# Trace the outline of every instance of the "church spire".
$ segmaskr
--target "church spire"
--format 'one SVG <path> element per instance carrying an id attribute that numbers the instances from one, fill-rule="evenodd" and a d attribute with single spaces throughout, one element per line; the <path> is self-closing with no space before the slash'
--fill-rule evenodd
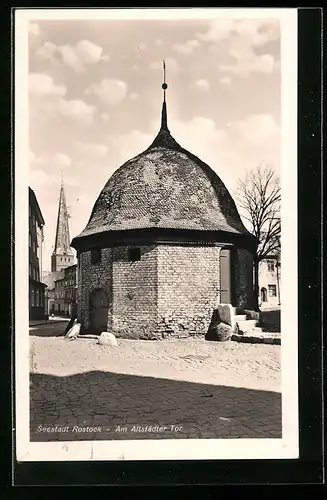
<path id="1" fill-rule="evenodd" d="M 56 232 L 54 249 L 52 254 L 51 265 L 52 271 L 58 271 L 74 263 L 73 254 L 70 244 L 69 223 L 69 218 L 65 195 L 63 177 L 63 171 L 62 173 L 58 211 Z"/>

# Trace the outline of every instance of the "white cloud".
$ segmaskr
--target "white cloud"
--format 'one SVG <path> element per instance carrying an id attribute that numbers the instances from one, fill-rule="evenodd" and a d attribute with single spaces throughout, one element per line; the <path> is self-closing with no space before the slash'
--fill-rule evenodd
<path id="1" fill-rule="evenodd" d="M 79 123 L 88 124 L 92 123 L 94 114 L 96 108 L 93 106 L 87 105 L 84 101 L 80 100 L 67 100 L 61 99 L 59 102 L 59 111 L 63 116 L 81 122 Z"/>
<path id="2" fill-rule="evenodd" d="M 219 19 L 209 23 L 209 28 L 204 32 L 197 33 L 197 38 L 205 42 L 218 42 L 228 37 L 235 25 L 235 21 L 231 19 Z"/>
<path id="3" fill-rule="evenodd" d="M 200 79 L 196 81 L 194 85 L 196 85 L 194 86 L 200 90 L 204 91 L 208 91 L 210 88 L 210 84 L 208 80 L 204 79 Z"/>
<path id="4" fill-rule="evenodd" d="M 231 81 L 231 78 L 228 76 L 224 76 L 220 78 L 220 82 L 224 85 L 230 85 Z"/>
<path id="5" fill-rule="evenodd" d="M 132 100 L 136 100 L 139 99 L 139 94 L 135 92 L 133 92 L 129 94 L 129 98 Z"/>
<path id="6" fill-rule="evenodd" d="M 197 40 L 193 39 L 194 40 L 189 40 L 183 43 L 179 44 L 178 43 L 173 45 L 173 49 L 181 54 L 185 55 L 189 55 L 193 53 L 195 49 L 199 47 L 201 45 L 200 44 Z"/>
<path id="7" fill-rule="evenodd" d="M 54 43 L 50 42 L 45 42 L 44 44 L 37 49 L 35 53 L 36 57 L 37 57 L 44 60 L 52 59 L 56 53 L 57 51 L 57 47 Z"/>
<path id="8" fill-rule="evenodd" d="M 85 157 L 85 156 L 90 157 L 92 157 L 103 158 L 107 156 L 109 150 L 108 146 L 104 144 L 94 143 L 84 143 L 76 141 L 75 146 L 80 156 Z"/>
<path id="9" fill-rule="evenodd" d="M 56 153 L 54 158 L 55 164 L 59 166 L 60 167 L 66 167 L 70 166 L 72 162 L 70 157 L 65 154 L 61 153 Z"/>
<path id="10" fill-rule="evenodd" d="M 105 122 L 108 122 L 110 118 L 110 115 L 108 113 L 104 112 L 103 111 L 100 115 L 101 120 Z"/>
<path id="11" fill-rule="evenodd" d="M 157 46 L 161 46 L 163 45 L 163 41 L 160 39 L 156 39 L 154 45 Z"/>
<path id="12" fill-rule="evenodd" d="M 125 98 L 127 94 L 127 84 L 123 81 L 115 79 L 104 79 L 98 84 L 93 84 L 85 90 L 86 95 L 96 95 L 105 105 L 110 106 L 115 106 L 121 103 Z"/>
<path id="13" fill-rule="evenodd" d="M 30 73 L 29 76 L 29 92 L 35 96 L 51 96 L 49 95 L 58 96 L 62 96 L 66 94 L 67 88 L 63 85 L 55 85 L 53 79 L 49 75 L 41 73 Z"/>
<path id="14" fill-rule="evenodd" d="M 167 73 L 169 72 L 174 73 L 178 73 L 180 70 L 179 66 L 175 59 L 170 57 L 166 59 L 165 60 L 165 61 Z M 161 61 L 152 61 L 154 62 L 150 63 L 150 68 L 154 70 L 161 70 L 162 72 L 163 65 Z"/>
<path id="15" fill-rule="evenodd" d="M 197 33 L 197 38 L 198 38 L 205 42 L 217 42 L 235 36 L 243 39 L 252 45 L 263 45 L 270 41 L 274 41 L 278 39 L 280 35 L 280 28 L 278 20 L 271 19 L 267 20 L 258 19 L 248 19 L 244 20 L 236 19 L 219 19 L 209 23 L 209 27 L 206 32 Z"/>
<path id="16" fill-rule="evenodd" d="M 103 54 L 103 48 L 87 40 L 82 40 L 74 46 L 66 45 L 58 47 L 58 51 L 60 52 L 64 64 L 72 68 L 76 73 L 82 73 L 85 69 L 85 65 L 93 65 L 98 63 L 102 60 L 109 60 L 109 56 Z"/>
<path id="17" fill-rule="evenodd" d="M 230 54 L 235 60 L 235 64 L 220 65 L 219 67 L 220 71 L 236 75 L 240 77 L 248 77 L 252 72 L 256 72 L 260 73 L 267 74 L 271 73 L 274 69 L 275 63 L 273 56 L 268 54 L 260 55 L 256 55 L 251 49 L 247 47 L 243 47 L 242 49 L 231 49 Z"/>

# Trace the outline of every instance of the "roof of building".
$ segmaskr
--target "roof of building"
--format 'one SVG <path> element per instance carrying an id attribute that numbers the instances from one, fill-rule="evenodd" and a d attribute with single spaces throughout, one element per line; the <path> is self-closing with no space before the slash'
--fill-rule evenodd
<path id="1" fill-rule="evenodd" d="M 168 128 L 166 103 L 165 99 L 162 108 L 162 117 L 160 131 L 150 146 L 140 154 L 125 163 L 115 171 L 104 187 L 95 203 L 89 220 L 84 230 L 73 239 L 72 246 L 81 238 L 107 232 L 155 228 L 164 229 L 219 231 L 236 234 L 249 235 L 241 220 L 234 201 L 221 179 L 209 166 L 193 154 L 180 146 L 172 136 Z"/>
<path id="2" fill-rule="evenodd" d="M 39 205 L 34 191 L 30 186 L 29 188 L 29 202 L 30 206 L 33 206 L 35 210 L 35 214 L 37 217 L 38 221 L 41 226 L 45 226 L 45 222 Z"/>

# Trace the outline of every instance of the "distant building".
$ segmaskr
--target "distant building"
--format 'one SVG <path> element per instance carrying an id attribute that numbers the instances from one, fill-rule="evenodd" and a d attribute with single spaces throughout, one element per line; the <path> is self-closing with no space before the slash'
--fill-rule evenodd
<path id="1" fill-rule="evenodd" d="M 77 265 L 75 264 L 66 268 L 62 270 L 59 277 L 54 281 L 54 287 L 51 291 L 53 292 L 53 307 L 52 312 L 56 315 L 66 316 L 70 316 L 76 307 L 77 285 Z"/>
<path id="2" fill-rule="evenodd" d="M 43 234 L 43 228 L 45 223 L 36 197 L 34 191 L 29 187 L 29 319 L 32 320 L 46 319 L 48 315 L 45 293 L 45 284 L 41 282 L 42 270 L 42 249 L 44 237 Z"/>
<path id="3" fill-rule="evenodd" d="M 63 271 L 50 272 L 44 273 L 43 276 L 42 280 L 46 285 L 46 291 L 45 291 L 47 299 L 48 307 L 48 314 L 51 315 L 55 310 L 54 303 L 55 297 L 54 293 L 55 287 L 55 280 L 57 280 L 63 277 L 64 275 L 64 271 L 62 270 Z"/>
<path id="4" fill-rule="evenodd" d="M 259 269 L 259 287 L 260 291 L 259 302 L 261 308 L 279 306 L 280 304 L 280 263 L 278 258 L 274 255 L 267 258 L 260 262 Z"/>
<path id="5" fill-rule="evenodd" d="M 66 275 L 65 269 L 76 266 L 74 253 L 70 245 L 69 220 L 69 216 L 67 208 L 63 180 L 60 189 L 59 203 L 57 221 L 54 249 L 51 258 L 51 271 L 43 273 L 42 280 L 46 285 L 46 294 L 48 305 L 48 314 L 62 315 L 66 314 L 65 299 L 65 290 L 64 279 Z"/>

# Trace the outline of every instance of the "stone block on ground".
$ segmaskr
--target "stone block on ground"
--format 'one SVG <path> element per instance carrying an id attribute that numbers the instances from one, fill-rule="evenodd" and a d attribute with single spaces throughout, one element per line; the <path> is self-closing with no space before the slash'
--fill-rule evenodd
<path id="1" fill-rule="evenodd" d="M 116 338 L 112 333 L 108 332 L 102 332 L 98 339 L 98 341 L 97 343 L 101 345 L 107 345 L 116 346 L 117 348 L 118 344 Z"/>
<path id="2" fill-rule="evenodd" d="M 221 342 L 228 341 L 230 340 L 233 334 L 233 328 L 229 325 L 221 322 L 221 323 L 215 325 L 211 325 L 206 336 L 206 340 L 213 341 L 217 341 Z"/>

